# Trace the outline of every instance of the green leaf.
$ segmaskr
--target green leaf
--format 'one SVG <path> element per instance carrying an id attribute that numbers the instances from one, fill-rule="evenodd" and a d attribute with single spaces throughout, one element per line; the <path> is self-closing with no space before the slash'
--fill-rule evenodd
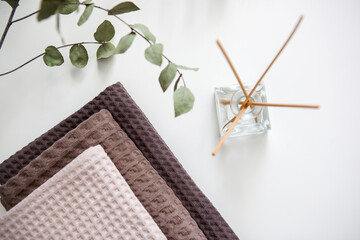
<path id="1" fill-rule="evenodd" d="M 13 8 L 14 8 L 16 4 L 16 1 L 14 0 L 3 0 L 1 1 L 5 1 Z"/>
<path id="2" fill-rule="evenodd" d="M 148 27 L 142 24 L 135 24 L 130 26 L 133 28 L 139 30 L 143 34 L 145 38 L 153 43 L 157 42 L 156 41 L 156 38 L 150 31 Z"/>
<path id="3" fill-rule="evenodd" d="M 79 6 L 78 4 L 69 4 L 72 3 L 79 3 L 79 0 L 62 0 L 62 4 L 60 5 L 59 10 L 60 14 L 68 15 L 69 14 L 77 10 Z"/>
<path id="4" fill-rule="evenodd" d="M 109 41 L 114 37 L 115 31 L 115 30 L 112 24 L 107 20 L 104 21 L 104 22 L 99 25 L 95 33 L 94 34 L 94 38 L 99 42 Z"/>
<path id="5" fill-rule="evenodd" d="M 103 44 L 98 48 L 97 53 L 97 60 L 107 58 L 113 55 L 114 55 L 115 51 L 115 47 L 112 43 L 108 42 Z"/>
<path id="6" fill-rule="evenodd" d="M 86 49 L 83 45 L 79 44 L 75 44 L 77 45 L 73 45 L 70 50 L 70 58 L 71 62 L 75 67 L 82 68 L 86 66 L 88 61 L 88 54 Z"/>
<path id="7" fill-rule="evenodd" d="M 159 82 L 163 91 L 164 92 L 165 92 L 171 83 L 174 79 L 176 75 L 177 70 L 177 66 L 173 63 L 169 63 L 161 72 L 159 78 Z"/>
<path id="8" fill-rule="evenodd" d="M 182 114 L 189 112 L 193 107 L 195 99 L 193 94 L 192 93 L 188 88 L 181 86 L 175 91 L 173 96 L 174 100 L 175 117 L 177 117 L 181 115 Z"/>
<path id="9" fill-rule="evenodd" d="M 108 15 L 116 15 L 130 12 L 140 10 L 134 3 L 130 2 L 122 2 L 114 7 L 110 10 L 108 11 Z"/>
<path id="10" fill-rule="evenodd" d="M 45 19 L 53 15 L 56 11 L 60 5 L 62 1 L 60 0 L 42 0 L 39 13 L 38 13 L 37 17 L 38 21 L 44 20 Z"/>
<path id="11" fill-rule="evenodd" d="M 85 4 L 88 4 L 92 2 L 92 0 L 86 0 L 81 3 Z"/>
<path id="12" fill-rule="evenodd" d="M 162 62 L 162 59 L 163 45 L 159 43 L 160 44 L 156 44 L 149 46 L 151 47 L 146 48 L 145 52 L 145 56 L 146 60 L 147 60 L 152 63 L 156 65 L 161 66 Z"/>
<path id="13" fill-rule="evenodd" d="M 122 37 L 119 42 L 116 48 L 116 53 L 121 54 L 127 51 L 128 48 L 130 47 L 134 40 L 136 36 L 137 35 L 133 32 L 130 33 Z"/>
<path id="14" fill-rule="evenodd" d="M 45 50 L 45 55 L 43 56 L 43 60 L 47 66 L 51 66 L 49 67 L 55 66 L 59 66 L 63 64 L 64 63 L 64 59 L 62 55 L 58 50 L 56 47 L 52 46 L 48 46 Z"/>
<path id="15" fill-rule="evenodd" d="M 176 66 L 180 69 L 187 70 L 198 71 L 199 69 L 200 68 L 195 68 L 187 67 L 182 65 L 178 65 Z"/>
<path id="16" fill-rule="evenodd" d="M 174 92 L 175 92 L 178 86 L 178 82 L 179 83 L 182 76 L 182 74 L 180 74 L 174 85 Z"/>
<path id="17" fill-rule="evenodd" d="M 90 5 L 86 5 L 86 7 L 83 13 L 80 17 L 78 21 L 77 25 L 80 26 L 86 22 L 90 16 L 93 10 L 94 6 L 94 4 L 88 4 Z"/>

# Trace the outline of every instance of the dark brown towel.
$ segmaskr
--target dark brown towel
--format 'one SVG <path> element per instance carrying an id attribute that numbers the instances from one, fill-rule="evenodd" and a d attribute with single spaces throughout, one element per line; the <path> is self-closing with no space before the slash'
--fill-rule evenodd
<path id="1" fill-rule="evenodd" d="M 239 239 L 207 198 L 195 184 L 190 177 L 158 134 L 144 114 L 119 82 L 107 88 L 94 99 L 72 115 L 16 153 L 0 165 L 0 183 L 3 184 L 10 178 L 15 175 L 32 160 L 38 156 L 55 142 L 83 121 L 101 109 L 106 109 L 110 111 L 115 120 L 131 139 L 160 175 L 172 189 L 208 239 Z"/>
<path id="2" fill-rule="evenodd" d="M 206 239 L 203 233 L 180 201 L 169 187 L 125 133 L 114 120 L 108 110 L 101 110 L 72 130 L 33 160 L 26 166 L 15 176 L 8 180 L 6 184 L 0 187 L 1 201 L 7 210 L 13 207 L 25 198 L 37 188 L 53 176 L 84 151 L 90 147 L 100 144 L 113 162 L 132 190 L 145 208 L 168 239 L 181 239 L 188 240 L 197 239 L 202 240 Z"/>

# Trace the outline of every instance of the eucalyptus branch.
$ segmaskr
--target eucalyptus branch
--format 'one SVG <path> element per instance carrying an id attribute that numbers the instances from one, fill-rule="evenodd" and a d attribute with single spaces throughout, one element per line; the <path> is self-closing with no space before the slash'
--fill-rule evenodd
<path id="1" fill-rule="evenodd" d="M 18 5 L 19 0 L 14 1 L 15 3 L 15 5 L 13 7 L 10 15 L 6 26 L 1 38 L 0 43 L 0 50 L 2 46 L 8 31 L 9 31 L 10 27 L 12 24 L 13 23 L 12 20 L 14 16 L 16 10 L 19 5 L 19 3 Z"/>
<path id="2" fill-rule="evenodd" d="M 175 117 L 185 113 L 191 110 L 193 106 L 195 98 L 191 91 L 187 87 L 182 73 L 179 69 L 198 71 L 198 68 L 191 68 L 173 63 L 163 52 L 163 45 L 156 42 L 156 38 L 144 24 L 137 24 L 131 25 L 117 15 L 139 10 L 137 6 L 131 2 L 124 2 L 120 3 L 111 9 L 107 9 L 93 4 L 88 1 L 82 3 L 78 2 L 66 2 L 62 1 L 58 3 L 57 9 L 47 8 L 42 6 L 40 10 L 31 13 L 15 20 L 12 20 L 16 9 L 18 5 L 19 0 L 14 0 L 16 3 L 13 8 L 0 43 L 1 48 L 7 33 L 12 24 L 26 19 L 34 15 L 38 14 L 38 20 L 40 21 L 57 13 L 68 14 L 76 10 L 78 7 L 73 8 L 69 6 L 69 8 L 63 7 L 65 5 L 82 5 L 86 7 L 78 22 L 79 27 L 90 17 L 93 8 L 99 9 L 116 18 L 130 28 L 131 32 L 121 38 L 116 48 L 110 41 L 113 37 L 115 32 L 113 25 L 107 20 L 100 24 L 94 35 L 96 42 L 82 42 L 63 45 L 58 47 L 48 46 L 44 52 L 34 57 L 23 64 L 7 72 L 0 74 L 0 77 L 11 73 L 23 67 L 33 61 L 43 56 L 44 63 L 49 66 L 60 66 L 64 61 L 63 57 L 58 49 L 72 46 L 70 50 L 70 59 L 73 65 L 79 68 L 85 67 L 88 60 L 88 53 L 82 44 L 97 44 L 101 45 L 97 51 L 97 59 L 107 58 L 115 54 L 120 54 L 125 52 L 131 45 L 136 35 L 140 36 L 150 45 L 145 51 L 145 58 L 151 63 L 160 66 L 164 58 L 169 64 L 160 72 L 159 80 L 162 90 L 165 92 L 178 73 L 178 77 L 175 82 L 173 95 L 174 103 Z M 180 80 L 184 87 L 177 87 Z"/>
<path id="3" fill-rule="evenodd" d="M 19 66 L 7 72 L 0 74 L 0 77 L 11 73 L 23 67 L 33 61 L 46 54 L 45 53 L 45 52 L 42 53 L 36 56 Z M 55 48 L 58 49 L 59 49 L 75 45 L 82 44 L 101 44 L 103 43 L 95 42 L 77 42 L 79 43 L 74 43 L 63 45 Z"/>
<path id="4" fill-rule="evenodd" d="M 38 10 L 25 16 L 18 19 L 12 21 L 12 23 L 15 23 L 19 21 L 23 20 L 36 14 L 40 12 L 40 10 Z"/>
<path id="5" fill-rule="evenodd" d="M 154 45 L 141 33 L 137 30 L 135 29 L 128 23 L 117 15 L 111 15 L 116 18 L 120 21 L 126 25 L 130 28 L 132 32 L 134 32 L 148 42 L 150 46 Z M 94 9 L 95 8 L 99 9 L 108 13 L 111 10 L 102 7 L 100 6 L 94 5 Z M 69 2 L 68 3 L 64 3 L 64 5 L 86 5 L 84 6 L 88 5 L 84 3 L 80 3 L 72 2 L 74 3 Z M 178 68 L 177 71 L 177 72 L 181 78 L 182 81 L 184 85 L 185 88 L 186 86 L 186 84 L 182 74 Z M 162 53 L 162 57 L 166 59 L 170 65 L 171 62 L 172 63 L 173 63 L 167 56 Z"/>
<path id="6" fill-rule="evenodd" d="M 132 32 L 133 32 L 140 36 L 152 46 L 153 44 L 141 33 L 137 30 L 135 29 L 128 23 L 117 15 L 111 15 L 116 18 L 130 28 Z M 21 18 L 12 21 L 12 16 L 9 20 L 9 27 L 12 25 L 10 24 L 20 21 L 37 14 L 41 11 L 39 10 L 36 11 L 31 13 Z M 13 72 L 29 63 L 45 54 L 46 53 L 43 53 L 30 60 L 17 68 L 14 69 L 8 72 L 1 74 L 0 75 L 1 76 L 6 75 Z M 68 2 L 69 3 L 64 3 L 64 5 L 88 5 L 84 3 Z M 186 87 L 186 85 L 185 81 L 181 72 L 177 68 L 177 73 L 178 73 L 185 87 Z M 94 5 L 94 9 L 95 8 L 99 9 L 108 13 L 109 9 L 104 8 L 100 6 Z M 167 60 L 169 64 L 173 62 L 164 54 L 161 56 Z M 1 43 L 2 45 L 3 40 L 3 38 Z M 13 12 L 15 12 L 14 9 L 15 9 L 14 7 Z M 5 36 L 2 37 L 5 38 Z M 1 49 L 1 44 L 0 47 Z"/>
<path id="7" fill-rule="evenodd" d="M 122 19 L 116 15 L 112 15 L 116 18 L 122 22 L 126 25 L 134 32 L 138 35 L 142 37 L 145 40 L 152 46 L 153 44 L 141 33 L 137 30 L 132 27 L 132 26 Z M 186 88 L 186 84 L 181 72 L 177 69 L 177 71 L 181 77 L 183 83 Z M 167 57 L 167 56 L 162 53 L 162 57 L 163 57 L 167 60 L 169 64 L 173 62 Z M 110 10 L 103 9 L 103 10 L 108 11 Z M 101 7 L 100 9 L 102 9 Z"/>

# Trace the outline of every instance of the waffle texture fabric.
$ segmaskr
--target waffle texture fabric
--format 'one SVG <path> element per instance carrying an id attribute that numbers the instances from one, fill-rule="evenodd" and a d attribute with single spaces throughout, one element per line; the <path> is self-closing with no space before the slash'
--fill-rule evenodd
<path id="1" fill-rule="evenodd" d="M 208 199 L 196 185 L 164 142 L 144 114 L 132 99 L 120 82 L 110 86 L 82 108 L 67 118 L 51 129 L 0 164 L 0 184 L 4 184 L 9 179 L 17 174 L 20 170 L 68 132 L 73 129 L 82 122 L 101 109 L 106 109 L 110 111 L 115 120 L 131 139 L 160 175 L 173 190 L 208 239 L 239 239 Z"/>
<path id="2" fill-rule="evenodd" d="M 26 166 L 15 176 L 8 180 L 6 184 L 0 187 L 1 200 L 4 206 L 9 209 L 16 205 L 68 164 L 78 155 L 89 147 L 100 144 L 108 155 L 129 185 L 132 190 L 168 239 L 197 240 L 202 240 L 206 239 L 203 233 L 189 213 L 165 182 L 119 126 L 112 117 L 109 111 L 102 110 L 96 113 L 72 130 L 33 160 Z"/>
<path id="3" fill-rule="evenodd" d="M 109 239 L 144 239 L 163 240 L 167 239 L 131 190 L 126 182 L 99 144 L 85 151 L 55 175 L 2 217 L 0 221 L 0 239 L 92 239 L 96 240 Z"/>

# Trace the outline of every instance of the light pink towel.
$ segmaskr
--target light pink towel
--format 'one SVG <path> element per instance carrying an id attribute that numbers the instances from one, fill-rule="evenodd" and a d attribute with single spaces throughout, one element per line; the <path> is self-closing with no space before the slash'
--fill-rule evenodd
<path id="1" fill-rule="evenodd" d="M 100 145 L 86 150 L 7 213 L 0 220 L 0 239 L 92 239 L 96 240 L 111 239 L 150 239 L 157 240 L 166 238 L 154 221 L 136 197 L 126 182 Z"/>

